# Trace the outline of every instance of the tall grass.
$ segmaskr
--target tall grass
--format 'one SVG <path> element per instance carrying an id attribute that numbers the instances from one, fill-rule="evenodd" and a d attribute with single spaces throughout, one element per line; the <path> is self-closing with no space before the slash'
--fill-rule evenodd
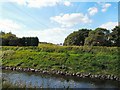
<path id="1" fill-rule="evenodd" d="M 2 47 L 3 52 L 2 55 L 2 65 L 5 66 L 9 66 L 24 67 L 22 68 L 26 67 L 38 69 L 43 69 L 52 70 L 52 69 L 64 71 L 73 72 L 80 72 L 98 74 L 114 74 L 118 76 L 120 76 L 120 73 L 118 73 L 118 69 L 120 68 L 120 63 L 118 57 L 118 52 L 119 54 L 118 47 L 104 47 L 94 46 L 90 47 L 86 46 L 62 46 L 50 45 L 46 45 L 42 44 L 37 47 L 31 47 L 33 46 L 27 47 L 22 47 L 6 46 Z"/>

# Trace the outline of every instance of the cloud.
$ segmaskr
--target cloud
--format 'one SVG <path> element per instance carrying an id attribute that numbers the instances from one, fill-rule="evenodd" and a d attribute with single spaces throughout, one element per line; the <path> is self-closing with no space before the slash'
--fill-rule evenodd
<path id="1" fill-rule="evenodd" d="M 72 4 L 68 1 L 65 1 L 64 4 L 66 6 L 70 6 Z"/>
<path id="2" fill-rule="evenodd" d="M 22 36 L 29 37 L 31 37 L 29 36 L 33 37 L 37 36 L 38 37 L 40 42 L 50 42 L 56 44 L 63 43 L 65 38 L 72 32 L 75 31 L 73 29 L 69 29 L 69 30 L 65 28 L 61 28 L 57 27 L 59 28 L 53 28 L 41 30 L 42 29 L 38 30 L 32 30 L 26 31 L 22 30 L 21 33 L 17 32 L 19 33 L 14 33 L 19 37 L 24 37 Z"/>
<path id="3" fill-rule="evenodd" d="M 54 6 L 58 4 L 59 2 L 60 4 L 60 0 L 31 0 L 26 3 L 28 3 L 28 7 L 41 8 L 41 7 Z"/>
<path id="4" fill-rule="evenodd" d="M 88 9 L 89 15 L 93 16 L 94 15 L 98 12 L 98 8 L 94 7 L 92 7 Z"/>
<path id="5" fill-rule="evenodd" d="M 17 3 L 18 5 L 22 5 L 27 6 L 32 8 L 36 8 L 49 7 L 55 6 L 61 4 L 66 6 L 70 6 L 72 4 L 68 1 L 56 0 L 8 0 L 11 2 Z"/>
<path id="6" fill-rule="evenodd" d="M 57 27 L 59 28 L 52 28 L 46 29 L 42 30 L 44 29 L 34 30 L 35 29 L 30 30 L 26 29 L 26 28 L 25 26 L 15 22 L 15 21 L 7 19 L 3 20 L 0 20 L 0 30 L 1 30 L 7 33 L 7 32 L 11 32 L 17 36 L 18 37 L 28 37 L 32 36 L 30 37 L 36 37 L 36 35 L 39 39 L 39 41 L 44 42 L 49 42 L 57 44 L 58 43 L 63 43 L 65 38 L 72 32 L 74 31 L 73 29 L 61 28 Z"/>
<path id="7" fill-rule="evenodd" d="M 57 43 L 55 44 L 59 43 L 63 43 L 65 38 L 67 37 L 67 34 L 68 36 L 71 32 L 72 31 L 74 30 L 70 29 L 69 30 L 65 28 L 51 28 L 53 29 L 48 29 L 41 31 L 39 31 L 39 35 L 37 36 L 39 36 L 39 40 L 42 41 L 50 42 L 53 43 Z"/>
<path id="8" fill-rule="evenodd" d="M 98 27 L 105 28 L 111 30 L 112 29 L 116 26 L 118 26 L 118 22 L 108 22 L 104 24 L 103 24 L 100 26 Z"/>
<path id="9" fill-rule="evenodd" d="M 22 26 L 14 21 L 9 19 L 3 19 L 5 20 L 1 19 L 0 22 L 0 29 L 4 31 L 13 31 L 18 30 L 22 28 Z"/>
<path id="10" fill-rule="evenodd" d="M 91 18 L 90 20 L 88 16 L 81 13 L 73 13 L 71 14 L 65 14 L 57 16 L 55 16 L 50 18 L 51 20 L 56 22 L 60 24 L 61 24 L 62 27 L 71 27 L 77 24 L 82 24 L 91 23 L 92 22 Z"/>
<path id="11" fill-rule="evenodd" d="M 110 3 L 106 3 L 102 5 L 102 11 L 101 9 L 102 12 L 106 12 L 107 10 L 111 5 Z"/>
<path id="12" fill-rule="evenodd" d="M 26 0 L 10 0 L 7 2 L 13 2 L 18 4 L 19 5 L 26 5 L 26 3 L 27 5 Z"/>

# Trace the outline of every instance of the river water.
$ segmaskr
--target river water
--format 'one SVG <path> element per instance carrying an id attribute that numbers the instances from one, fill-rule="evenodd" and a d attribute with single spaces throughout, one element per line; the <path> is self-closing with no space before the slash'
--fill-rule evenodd
<path id="1" fill-rule="evenodd" d="M 29 87 L 34 88 L 34 87 L 39 88 L 105 88 L 107 89 L 108 87 L 108 90 L 111 88 L 111 90 L 115 90 L 115 88 L 119 88 L 120 90 L 120 82 L 116 81 L 108 80 L 103 80 L 93 79 L 85 78 L 71 77 L 59 75 L 50 75 L 37 73 L 31 72 L 26 72 L 14 71 L 8 70 L 4 70 L 2 71 L 2 75 L 6 80 L 10 80 L 8 81 L 10 82 L 14 85 L 18 85 L 19 87 L 19 84 L 23 84 L 27 86 L 25 87 Z"/>

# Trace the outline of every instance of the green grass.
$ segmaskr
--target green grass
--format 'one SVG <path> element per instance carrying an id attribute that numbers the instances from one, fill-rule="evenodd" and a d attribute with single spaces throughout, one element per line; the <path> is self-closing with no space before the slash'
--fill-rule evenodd
<path id="1" fill-rule="evenodd" d="M 45 44 L 47 45 L 42 44 L 37 47 L 22 47 L 6 46 L 2 47 L 2 65 L 5 66 L 10 66 L 23 67 L 28 67 L 38 69 L 45 69 L 50 70 L 52 69 L 65 71 L 72 72 L 80 72 L 96 74 L 113 74 L 120 77 L 120 73 L 119 72 L 120 68 L 120 64 L 118 52 L 118 47 L 101 47 L 95 46 L 97 47 L 79 46 L 81 47 L 75 46 L 63 46 L 49 45 Z"/>

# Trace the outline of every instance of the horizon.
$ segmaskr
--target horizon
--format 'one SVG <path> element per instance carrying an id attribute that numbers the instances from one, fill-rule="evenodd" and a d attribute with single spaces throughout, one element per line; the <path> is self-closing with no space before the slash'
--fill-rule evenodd
<path id="1" fill-rule="evenodd" d="M 113 29 L 114 27 L 118 25 L 118 2 L 100 2 L 102 3 L 96 2 L 76 2 L 64 1 L 64 2 L 60 0 L 53 0 L 49 2 L 47 0 L 43 1 L 29 1 L 27 2 L 23 0 L 23 2 L 13 0 L 15 1 L 13 2 L 4 2 L 0 3 L 2 13 L 0 19 L 0 27 L 1 31 L 6 32 L 11 32 L 17 36 L 18 37 L 38 36 L 40 42 L 47 42 L 56 44 L 63 43 L 65 38 L 71 33 L 74 31 L 78 31 L 80 29 L 85 28 L 90 29 L 94 29 L 99 27 L 108 29 L 109 30 Z"/>

